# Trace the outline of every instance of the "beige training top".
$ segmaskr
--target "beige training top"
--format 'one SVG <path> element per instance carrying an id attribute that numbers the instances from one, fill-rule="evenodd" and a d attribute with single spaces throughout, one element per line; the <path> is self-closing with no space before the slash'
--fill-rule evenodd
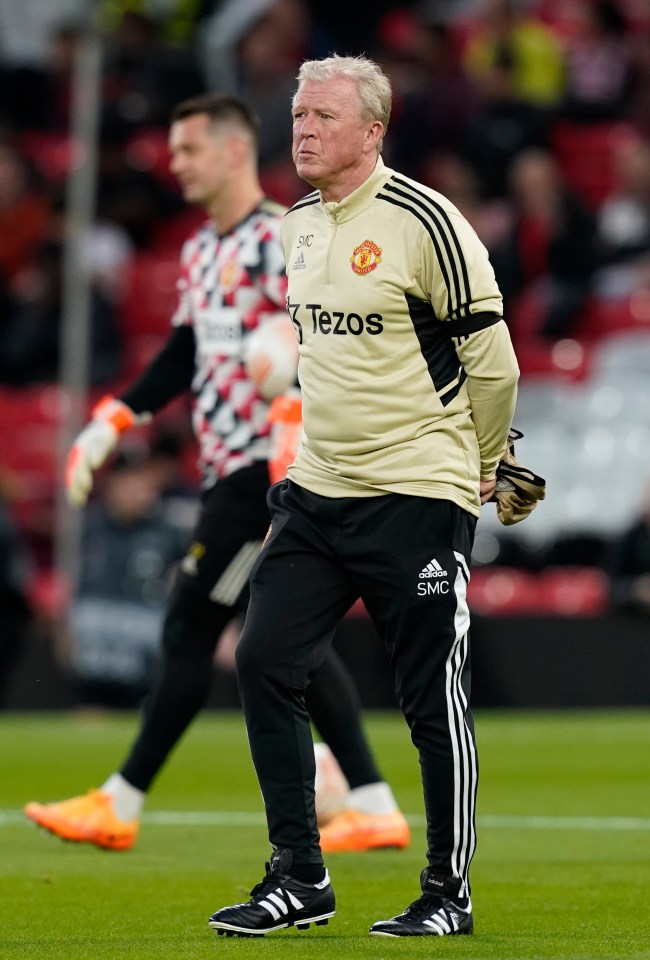
<path id="1" fill-rule="evenodd" d="M 300 341 L 299 377 L 303 402 L 303 440 L 288 477 L 309 490 L 328 497 L 381 495 L 390 492 L 451 500 L 477 516 L 479 512 L 479 478 L 492 478 L 505 445 L 514 410 L 519 370 L 502 312 L 502 298 L 485 248 L 462 214 L 442 195 L 387 168 L 380 158 L 369 180 L 340 203 L 323 203 L 317 191 L 298 201 L 283 219 L 282 238 L 288 277 L 288 309 Z"/>

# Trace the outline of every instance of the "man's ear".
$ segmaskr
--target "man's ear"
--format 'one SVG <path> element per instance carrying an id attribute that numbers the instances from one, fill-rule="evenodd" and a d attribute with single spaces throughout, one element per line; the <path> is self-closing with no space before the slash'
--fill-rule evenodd
<path id="1" fill-rule="evenodd" d="M 250 155 L 250 146 L 244 137 L 233 135 L 228 142 L 228 149 L 230 158 L 236 165 L 240 165 L 246 162 Z"/>
<path id="2" fill-rule="evenodd" d="M 368 149 L 373 148 L 380 142 L 384 132 L 384 125 L 379 120 L 375 120 L 368 128 L 365 135 L 365 144 Z"/>

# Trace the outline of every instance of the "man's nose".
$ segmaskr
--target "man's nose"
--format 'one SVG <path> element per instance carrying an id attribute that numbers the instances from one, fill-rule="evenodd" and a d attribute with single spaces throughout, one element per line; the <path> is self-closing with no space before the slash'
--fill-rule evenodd
<path id="1" fill-rule="evenodd" d="M 315 132 L 315 124 L 312 118 L 308 116 L 306 116 L 301 123 L 299 132 L 302 138 L 308 138 L 314 136 Z"/>

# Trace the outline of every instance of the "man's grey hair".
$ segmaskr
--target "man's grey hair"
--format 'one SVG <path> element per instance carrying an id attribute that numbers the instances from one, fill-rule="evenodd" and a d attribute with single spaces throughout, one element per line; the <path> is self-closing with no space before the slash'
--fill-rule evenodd
<path id="1" fill-rule="evenodd" d="M 392 103 L 392 91 L 390 81 L 379 65 L 370 59 L 363 56 L 346 56 L 333 55 L 322 59 L 304 61 L 301 66 L 297 78 L 299 85 L 306 81 L 318 81 L 345 78 L 356 82 L 358 89 L 363 121 L 378 120 L 384 125 L 384 135 L 388 127 Z"/>

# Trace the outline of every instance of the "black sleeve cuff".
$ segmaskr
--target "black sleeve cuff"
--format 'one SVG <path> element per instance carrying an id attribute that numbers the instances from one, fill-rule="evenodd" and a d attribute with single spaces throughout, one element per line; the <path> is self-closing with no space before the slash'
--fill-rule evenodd
<path id="1" fill-rule="evenodd" d="M 463 337 L 487 328 L 499 322 L 503 319 L 500 315 L 492 313 L 480 313 L 458 320 L 450 321 L 448 329 L 451 337 Z"/>

